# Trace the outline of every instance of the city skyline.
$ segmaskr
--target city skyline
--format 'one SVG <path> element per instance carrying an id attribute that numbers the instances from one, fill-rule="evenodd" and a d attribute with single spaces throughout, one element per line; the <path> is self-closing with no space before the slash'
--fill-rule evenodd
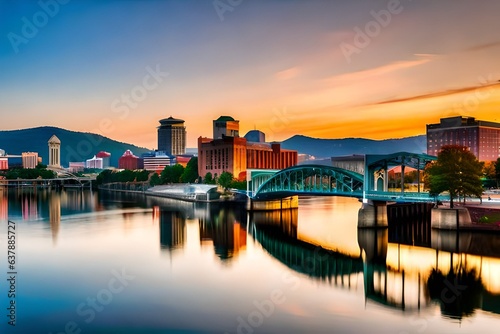
<path id="1" fill-rule="evenodd" d="M 263 130 L 268 141 L 282 141 L 296 134 L 320 138 L 360 137 L 374 139 L 396 138 L 425 134 L 425 125 L 450 116 L 467 116 L 498 122 L 500 72 L 496 60 L 500 54 L 500 41 L 495 33 L 500 26 L 495 14 L 500 8 L 499 2 L 444 1 L 428 3 L 406 0 L 345 2 L 335 1 L 92 1 L 43 0 L 36 3 L 0 3 L 0 31 L 3 37 L 0 43 L 0 98 L 1 130 L 10 130 L 42 126 L 55 126 L 75 131 L 94 132 L 116 140 L 130 142 L 142 147 L 155 148 L 157 120 L 172 116 L 186 121 L 187 147 L 195 147 L 198 136 L 211 137 L 211 122 L 222 115 L 229 115 L 240 121 L 242 135 L 253 129 Z"/>

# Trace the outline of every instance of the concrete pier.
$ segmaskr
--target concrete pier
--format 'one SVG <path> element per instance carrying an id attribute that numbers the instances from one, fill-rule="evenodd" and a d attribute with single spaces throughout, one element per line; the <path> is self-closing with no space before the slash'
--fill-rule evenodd
<path id="1" fill-rule="evenodd" d="M 431 227 L 434 228 L 440 229 L 455 230 L 459 229 L 461 225 L 471 224 L 471 218 L 469 213 L 466 208 L 452 208 L 454 209 L 446 208 L 433 208 L 431 212 Z"/>
<path id="2" fill-rule="evenodd" d="M 367 203 L 363 203 L 362 207 L 358 210 L 358 227 L 361 228 L 384 227 L 388 227 L 387 210 L 387 202 L 373 201 Z"/>

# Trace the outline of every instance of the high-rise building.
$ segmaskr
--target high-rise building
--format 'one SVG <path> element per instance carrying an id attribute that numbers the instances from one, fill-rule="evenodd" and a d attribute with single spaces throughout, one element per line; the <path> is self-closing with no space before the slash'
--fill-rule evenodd
<path id="1" fill-rule="evenodd" d="M 57 136 L 53 135 L 49 140 L 48 142 L 49 150 L 49 162 L 48 166 L 51 167 L 61 167 L 60 162 L 60 150 L 61 142 Z"/>
<path id="2" fill-rule="evenodd" d="M 171 115 L 169 118 L 163 119 L 159 121 L 161 125 L 158 128 L 158 151 L 164 152 L 167 155 L 182 155 L 186 153 L 186 128 L 184 125 L 184 120 L 173 118 Z"/>
<path id="3" fill-rule="evenodd" d="M 427 136 L 427 154 L 437 156 L 442 146 L 449 145 L 459 145 L 469 147 L 470 151 L 481 161 L 496 161 L 500 156 L 500 123 L 478 120 L 473 117 L 469 117 L 455 116 L 457 117 L 441 118 L 440 123 L 434 124 L 427 124 L 426 128 Z"/>
<path id="4" fill-rule="evenodd" d="M 22 160 L 23 168 L 27 169 L 31 169 L 35 168 L 38 164 L 38 153 L 34 152 L 23 152 L 22 155 Z"/>
<path id="5" fill-rule="evenodd" d="M 239 137 L 239 121 L 235 120 L 230 116 L 220 116 L 218 119 L 213 121 L 213 140 L 220 139 L 227 137 Z"/>
<path id="6" fill-rule="evenodd" d="M 198 174 L 203 177 L 209 172 L 214 176 L 219 175 L 223 172 L 228 172 L 238 179 L 243 179 L 247 169 L 283 169 L 297 164 L 298 155 L 297 151 L 281 149 L 280 143 L 248 142 L 246 138 L 239 137 L 239 122 L 228 116 L 222 116 L 213 122 L 214 127 L 213 131 L 215 136 L 221 135 L 218 139 L 214 139 L 198 137 Z M 259 131 L 263 135 L 256 136 L 260 141 L 265 135 Z"/>

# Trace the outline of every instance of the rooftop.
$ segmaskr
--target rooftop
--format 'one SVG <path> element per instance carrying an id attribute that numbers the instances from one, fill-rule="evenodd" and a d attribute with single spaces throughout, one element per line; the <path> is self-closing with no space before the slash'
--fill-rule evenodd
<path id="1" fill-rule="evenodd" d="M 170 116 L 170 117 L 160 120 L 159 122 L 163 125 L 175 124 L 184 123 L 185 121 L 181 119 L 177 119 Z"/>
<path id="2" fill-rule="evenodd" d="M 220 120 L 220 122 L 235 121 L 234 118 L 233 118 L 230 116 L 221 116 L 215 121 L 219 122 Z"/>

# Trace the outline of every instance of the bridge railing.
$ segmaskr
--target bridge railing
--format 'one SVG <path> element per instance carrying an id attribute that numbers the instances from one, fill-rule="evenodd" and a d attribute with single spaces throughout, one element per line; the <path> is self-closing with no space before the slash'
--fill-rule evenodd
<path id="1" fill-rule="evenodd" d="M 370 191 L 366 191 L 364 196 L 368 199 L 376 200 L 395 201 L 420 201 L 431 202 L 439 200 L 441 201 L 445 201 L 449 199 L 449 196 L 445 195 L 432 196 L 427 192 L 392 192 Z"/>

